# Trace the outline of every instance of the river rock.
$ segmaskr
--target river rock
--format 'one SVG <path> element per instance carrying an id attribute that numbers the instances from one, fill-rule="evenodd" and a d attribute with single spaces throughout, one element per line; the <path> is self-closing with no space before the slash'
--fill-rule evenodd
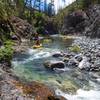
<path id="1" fill-rule="evenodd" d="M 75 59 L 70 59 L 67 65 L 71 67 L 77 67 L 78 63 Z"/>
<path id="2" fill-rule="evenodd" d="M 70 81 L 66 80 L 68 81 L 62 81 L 62 83 L 60 87 L 61 90 L 69 93 L 75 93 L 78 88 L 76 84 L 74 82 Z"/>
<path id="3" fill-rule="evenodd" d="M 83 57 L 83 60 L 79 63 L 78 68 L 82 69 L 89 70 L 91 66 L 86 57 Z"/>
<path id="4" fill-rule="evenodd" d="M 53 68 L 65 68 L 65 63 L 62 61 L 46 61 L 44 64 L 45 68 L 48 68 L 53 70 Z"/>
<path id="5" fill-rule="evenodd" d="M 94 66 L 93 64 L 90 70 L 93 71 L 100 71 L 100 62 L 96 62 L 95 64 L 94 62 Z"/>
<path id="6" fill-rule="evenodd" d="M 57 53 L 55 53 L 51 56 L 56 57 L 63 57 L 63 54 L 59 52 Z"/>
<path id="7" fill-rule="evenodd" d="M 78 54 L 80 55 L 77 55 L 73 58 L 75 59 L 79 62 L 81 62 L 83 58 L 82 59 L 82 55 Z"/>

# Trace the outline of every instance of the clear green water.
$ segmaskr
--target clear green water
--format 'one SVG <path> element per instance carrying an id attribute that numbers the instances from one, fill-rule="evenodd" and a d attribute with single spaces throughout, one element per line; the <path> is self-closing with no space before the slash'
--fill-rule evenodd
<path id="1" fill-rule="evenodd" d="M 61 37 L 55 36 L 53 38 L 52 36 L 52 41 L 46 43 L 46 42 L 44 43 L 43 41 L 43 48 L 37 49 L 31 49 L 31 48 L 30 46 L 29 50 L 22 54 L 15 55 L 17 56 L 13 59 L 12 64 L 13 64 L 15 73 L 19 76 L 29 80 L 45 81 L 46 81 L 50 79 L 50 78 L 63 79 L 63 77 L 59 74 L 58 74 L 53 71 L 48 70 L 44 68 L 43 63 L 48 60 L 59 60 L 61 59 L 54 58 L 53 59 L 52 54 L 57 52 L 66 51 L 67 48 L 72 44 L 73 40 L 74 39 L 66 39 L 66 40 Z"/>
<path id="2" fill-rule="evenodd" d="M 33 80 L 41 82 L 47 84 L 56 90 L 56 94 L 61 95 L 68 99 L 69 100 L 100 100 L 100 91 L 97 89 L 100 89 L 100 87 L 94 83 L 93 84 L 92 82 L 93 86 L 90 86 L 91 84 L 89 78 L 88 80 L 88 75 L 82 75 L 86 78 L 83 80 L 79 80 L 74 76 L 77 71 L 75 73 L 75 70 L 66 69 L 66 71 L 61 73 L 53 71 L 48 70 L 44 68 L 43 63 L 48 60 L 59 60 L 61 59 L 53 58 L 52 55 L 54 53 L 63 51 L 66 52 L 66 49 L 72 44 L 74 40 L 72 39 L 64 39 L 61 37 L 57 36 L 53 36 L 51 42 L 43 42 L 43 48 L 37 49 L 33 49 L 30 47 L 27 51 L 22 54 L 20 54 L 16 55 L 13 59 L 12 64 L 14 67 L 14 71 L 16 74 L 16 75 L 20 77 L 29 80 L 27 81 L 31 81 Z M 78 90 L 76 95 L 69 95 L 58 90 L 55 89 L 64 89 L 68 87 L 75 87 L 75 89 L 78 85 L 78 88 L 81 88 L 81 90 Z M 92 90 L 88 91 L 83 89 L 84 87 L 89 88 L 87 87 L 91 88 L 92 87 Z M 96 85 L 97 87 L 95 89 L 97 90 L 94 90 L 94 88 Z M 70 84 L 71 86 L 67 85 Z M 90 95 L 87 95 L 88 94 Z"/>

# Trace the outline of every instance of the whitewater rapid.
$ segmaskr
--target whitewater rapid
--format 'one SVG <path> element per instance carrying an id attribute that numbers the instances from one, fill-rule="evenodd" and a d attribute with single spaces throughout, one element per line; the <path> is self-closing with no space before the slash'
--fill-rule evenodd
<path id="1" fill-rule="evenodd" d="M 65 93 L 60 90 L 59 89 L 55 90 L 56 95 L 61 96 L 62 96 L 68 100 L 100 100 L 100 86 L 95 83 L 91 81 L 88 83 L 91 85 L 92 89 L 88 90 L 82 89 L 78 89 L 75 95 Z M 97 79 L 100 80 L 100 78 Z"/>

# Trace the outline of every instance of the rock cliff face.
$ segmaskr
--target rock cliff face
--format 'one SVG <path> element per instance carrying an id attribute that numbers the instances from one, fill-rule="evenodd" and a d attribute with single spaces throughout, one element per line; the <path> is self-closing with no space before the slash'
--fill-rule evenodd
<path id="1" fill-rule="evenodd" d="M 92 6 L 87 10 L 86 14 L 87 13 L 89 20 L 88 24 L 89 23 L 85 28 L 85 32 L 84 30 L 85 35 L 92 37 L 99 37 L 100 39 L 100 5 L 99 4 L 97 5 Z"/>
<path id="2" fill-rule="evenodd" d="M 63 32 L 66 34 L 72 34 L 83 31 L 86 25 L 85 24 L 85 20 L 89 19 L 88 18 L 85 12 L 81 10 L 77 10 L 79 11 L 76 11 L 66 16 L 65 16 L 64 20 L 64 24 L 62 28 Z"/>
<path id="3" fill-rule="evenodd" d="M 20 36 L 22 38 L 32 38 L 30 37 L 34 34 L 35 30 L 33 26 L 29 24 L 26 20 L 20 19 L 19 17 L 15 17 L 15 16 L 11 18 L 10 21 L 12 24 L 15 31 L 16 35 Z"/>
<path id="4" fill-rule="evenodd" d="M 63 33 L 68 34 L 72 34 L 77 33 L 75 34 L 79 33 L 87 36 L 94 37 L 99 37 L 100 39 L 100 5 L 98 4 L 93 6 L 92 4 L 86 11 L 78 10 L 79 11 L 74 11 L 74 12 L 66 16 L 65 15 L 64 22 L 62 29 Z"/>
<path id="5" fill-rule="evenodd" d="M 18 17 L 13 16 L 13 17 L 10 18 L 6 20 L 0 20 L 0 45 L 2 45 L 4 39 L 9 39 L 18 40 L 21 44 L 21 40 L 22 38 L 27 39 L 31 39 L 33 34 L 35 33 L 35 28 L 31 25 L 25 20 L 22 19 Z"/>

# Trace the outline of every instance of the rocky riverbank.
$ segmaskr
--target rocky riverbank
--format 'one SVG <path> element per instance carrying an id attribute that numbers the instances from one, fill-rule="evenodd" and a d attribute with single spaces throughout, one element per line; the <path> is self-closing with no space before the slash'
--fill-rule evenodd
<path id="1" fill-rule="evenodd" d="M 5 71 L 1 69 L 1 66 L 0 68 L 0 99 L 3 100 L 65 100 L 64 98 L 60 96 L 58 97 L 56 97 L 54 91 L 52 90 L 47 86 L 38 82 L 26 82 L 25 80 L 21 79 L 12 73 L 12 71 L 11 71 L 12 69 L 9 69 L 9 73 L 7 69 L 5 73 Z M 7 67 L 6 65 L 5 67 Z"/>
<path id="2" fill-rule="evenodd" d="M 100 72 L 99 74 L 100 70 L 100 39 L 93 39 L 85 37 L 77 37 L 72 44 L 73 45 L 69 48 L 65 48 L 67 49 L 66 52 L 60 52 L 52 54 L 53 57 L 57 59 L 55 62 L 50 60 L 51 61 L 45 61 L 44 64 L 45 67 L 54 71 L 58 73 L 62 73 L 68 71 L 68 69 L 75 71 L 73 73 L 73 78 L 74 76 L 76 77 L 77 75 L 77 78 L 83 80 L 87 80 L 88 77 L 90 77 L 91 81 L 92 79 L 93 81 L 95 76 L 95 80 L 99 77 L 100 77 Z M 86 76 L 87 78 L 85 78 Z"/>
<path id="3" fill-rule="evenodd" d="M 67 34 L 75 34 L 79 35 L 77 34 L 88 36 L 93 38 L 96 37 L 100 38 L 100 4 L 95 4 L 97 5 L 90 5 L 90 7 L 83 11 L 84 10 L 77 10 L 71 13 L 66 15 L 65 13 L 63 24 L 61 27 L 62 33 Z"/>
<path id="4" fill-rule="evenodd" d="M 66 100 L 66 99 L 60 96 L 56 96 L 54 90 L 43 84 L 35 81 L 29 82 L 27 82 L 27 81 L 16 76 L 14 72 L 13 74 L 13 65 L 12 67 L 10 63 L 10 66 L 7 62 L 4 62 L 0 63 L 0 99 L 3 100 Z M 14 51 L 14 55 L 18 54 L 19 53 L 25 53 L 29 47 L 29 43 L 28 45 L 29 41 L 26 39 L 22 39 L 22 43 L 20 45 L 16 43 L 13 47 Z"/>

